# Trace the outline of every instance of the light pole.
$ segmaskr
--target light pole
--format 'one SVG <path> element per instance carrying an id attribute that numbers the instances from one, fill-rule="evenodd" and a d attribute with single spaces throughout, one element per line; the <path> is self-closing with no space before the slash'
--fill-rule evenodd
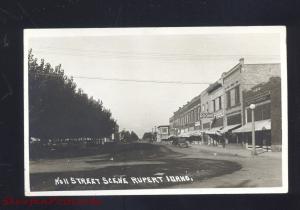
<path id="1" fill-rule="evenodd" d="M 255 136 L 255 126 L 254 115 L 254 111 L 256 106 L 255 104 L 251 104 L 250 106 L 251 112 L 252 128 L 252 155 L 257 155 L 256 151 Z"/>

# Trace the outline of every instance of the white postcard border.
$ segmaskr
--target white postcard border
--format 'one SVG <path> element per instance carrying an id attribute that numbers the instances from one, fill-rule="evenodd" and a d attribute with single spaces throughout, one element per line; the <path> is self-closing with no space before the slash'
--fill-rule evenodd
<path id="1" fill-rule="evenodd" d="M 287 81 L 287 65 L 286 42 L 286 26 L 232 26 L 230 27 L 184 27 L 140 28 L 104 28 L 98 29 L 94 28 L 76 29 L 24 29 L 24 85 L 24 172 L 25 196 L 86 196 L 97 195 L 101 196 L 120 195 L 168 195 L 191 194 L 261 194 L 288 193 L 288 109 L 287 104 L 288 100 Z M 282 82 L 281 86 L 282 92 L 281 96 L 282 112 L 282 187 L 244 188 L 195 188 L 173 189 L 145 189 L 123 190 L 91 190 L 69 191 L 30 191 L 30 184 L 29 157 L 29 129 L 28 84 L 28 39 L 34 37 L 62 37 L 95 36 L 148 35 L 158 35 L 201 34 L 231 34 L 234 33 L 238 34 L 255 33 L 279 33 L 281 38 L 280 42 L 281 78 Z"/>

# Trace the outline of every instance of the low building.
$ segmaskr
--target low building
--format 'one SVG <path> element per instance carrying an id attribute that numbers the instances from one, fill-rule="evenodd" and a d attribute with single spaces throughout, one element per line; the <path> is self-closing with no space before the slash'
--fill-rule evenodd
<path id="1" fill-rule="evenodd" d="M 169 125 L 161 125 L 157 127 L 157 139 L 156 137 L 157 142 L 162 142 L 160 141 L 167 140 L 169 137 Z"/>
<path id="2" fill-rule="evenodd" d="M 280 77 L 271 77 L 268 82 L 261 83 L 253 87 L 249 90 L 243 92 L 243 108 L 244 115 L 243 126 L 233 131 L 233 132 L 237 134 L 239 138 L 244 140 L 247 148 L 251 148 L 252 142 L 252 111 L 250 108 L 250 104 L 255 104 L 254 115 L 255 129 L 256 145 L 267 150 L 272 149 L 272 151 L 281 151 L 282 139 L 281 122 L 281 81 Z"/>

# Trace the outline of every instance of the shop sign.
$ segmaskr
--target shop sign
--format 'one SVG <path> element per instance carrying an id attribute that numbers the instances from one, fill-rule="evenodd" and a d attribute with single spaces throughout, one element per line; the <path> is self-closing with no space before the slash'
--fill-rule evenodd
<path id="1" fill-rule="evenodd" d="M 211 113 L 200 113 L 200 119 L 207 118 L 214 118 L 214 115 Z"/>

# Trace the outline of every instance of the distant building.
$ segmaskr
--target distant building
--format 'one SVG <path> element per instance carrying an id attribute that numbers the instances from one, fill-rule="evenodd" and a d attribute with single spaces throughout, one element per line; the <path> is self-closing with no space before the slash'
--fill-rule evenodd
<path id="1" fill-rule="evenodd" d="M 157 127 L 157 142 L 162 142 L 160 141 L 164 140 L 168 139 L 169 135 L 169 125 L 161 125 Z"/>
<path id="2" fill-rule="evenodd" d="M 196 132 L 201 130 L 201 123 L 200 118 L 201 108 L 201 104 L 200 95 L 195 97 L 190 101 L 182 107 L 179 108 L 173 115 L 169 120 L 170 126 L 170 134 L 176 136 L 189 136 Z"/>

